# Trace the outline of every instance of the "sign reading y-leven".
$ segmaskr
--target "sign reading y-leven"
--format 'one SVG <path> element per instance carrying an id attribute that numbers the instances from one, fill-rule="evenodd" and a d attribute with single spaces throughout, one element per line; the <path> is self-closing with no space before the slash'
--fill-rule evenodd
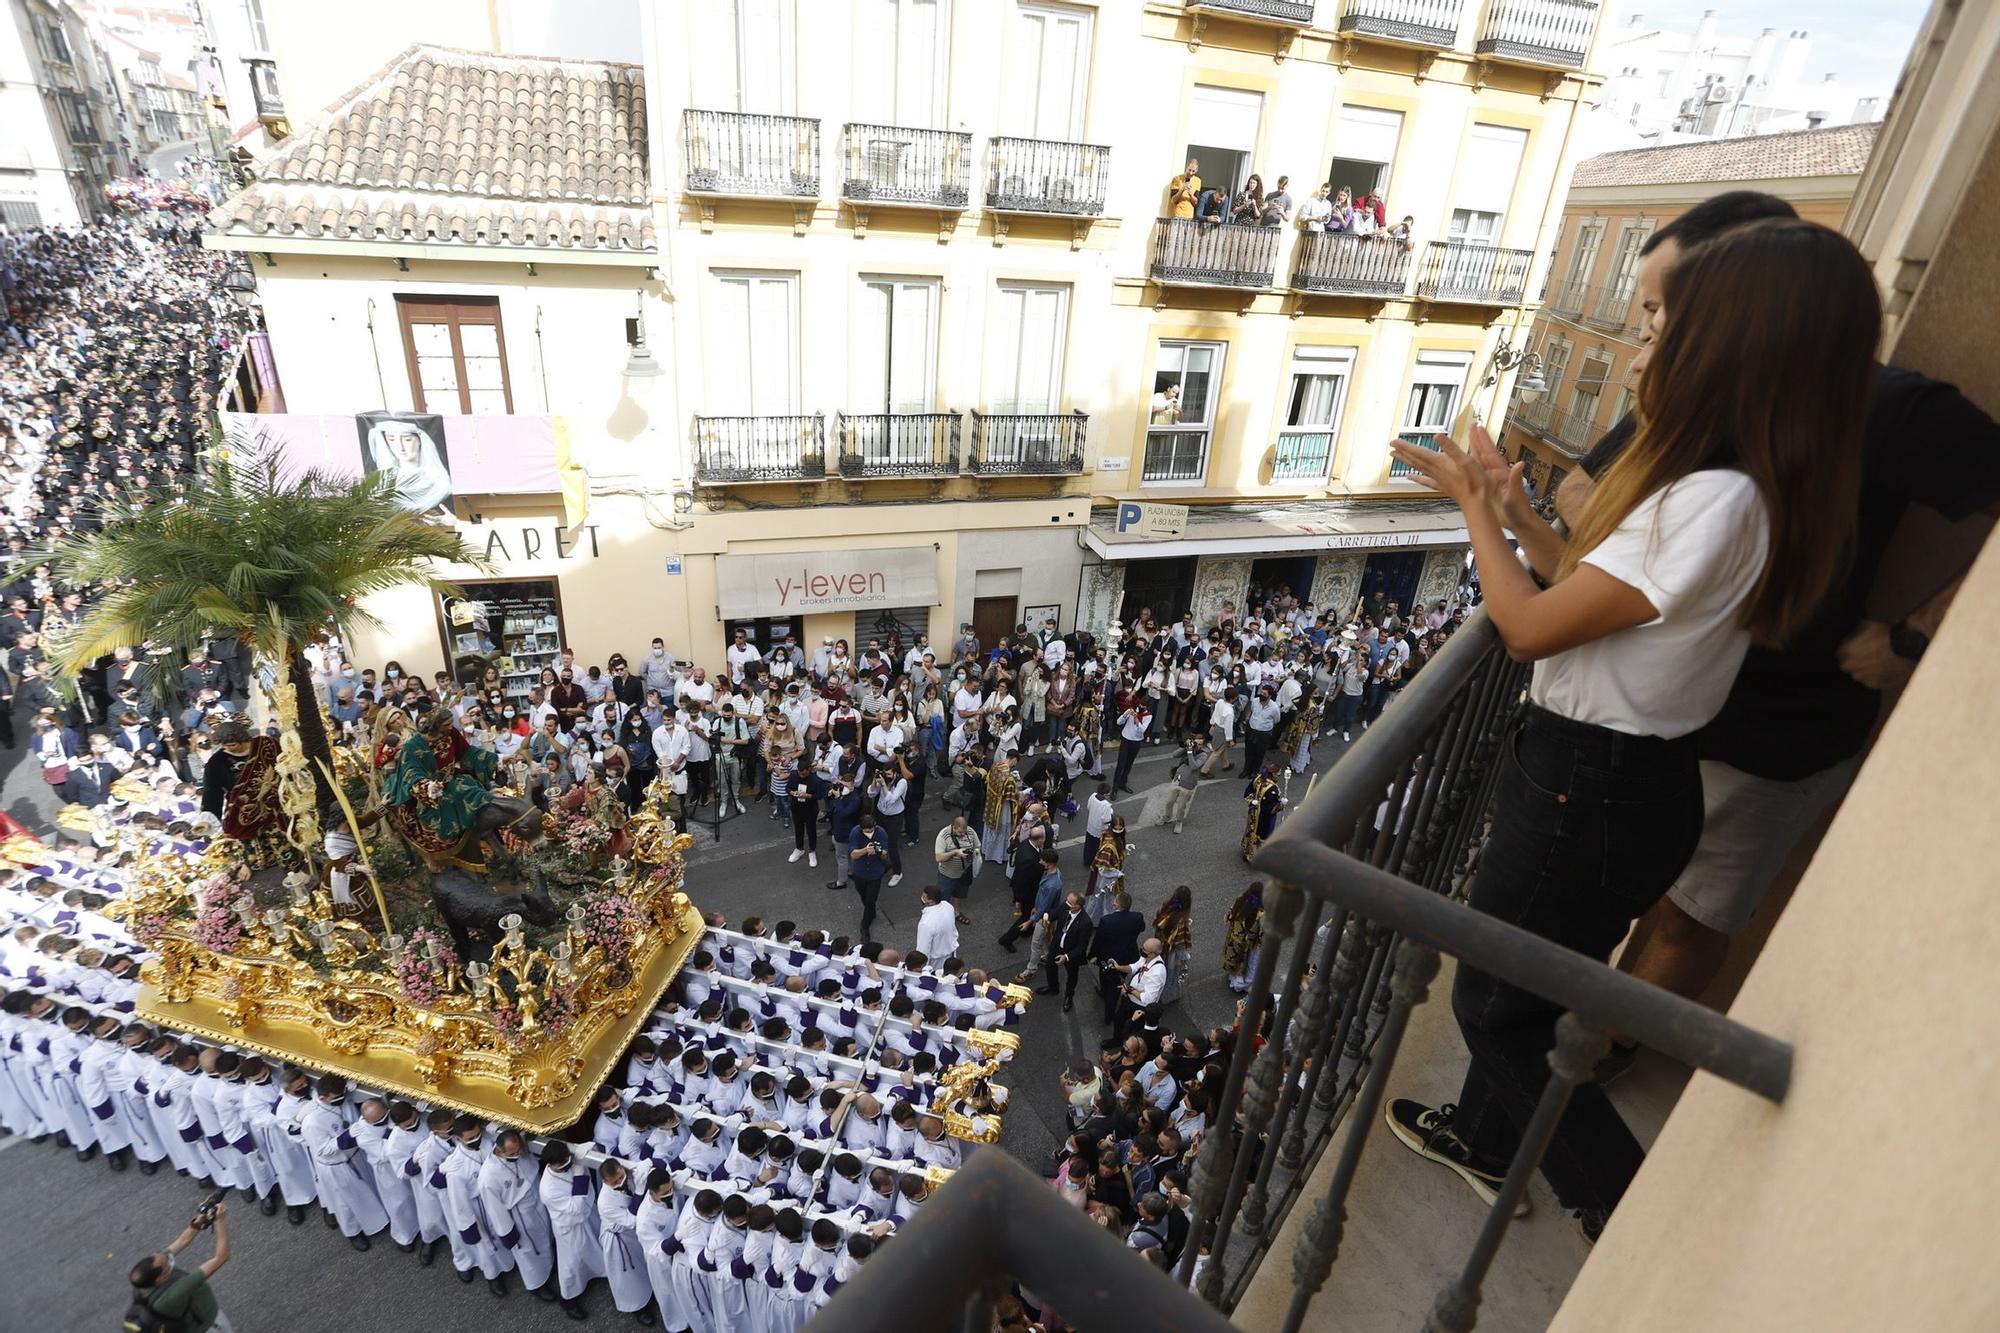
<path id="1" fill-rule="evenodd" d="M 717 556 L 719 609 L 724 618 L 753 618 L 875 608 L 937 605 L 937 549 L 927 546 L 833 550 L 797 553 Z"/>

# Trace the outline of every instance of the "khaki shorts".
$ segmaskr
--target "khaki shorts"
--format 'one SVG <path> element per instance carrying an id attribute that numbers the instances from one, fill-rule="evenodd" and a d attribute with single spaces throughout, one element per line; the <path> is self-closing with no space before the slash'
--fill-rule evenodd
<path id="1" fill-rule="evenodd" d="M 1846 791 L 1860 762 L 1858 756 L 1795 782 L 1758 778 L 1720 761 L 1701 761 L 1705 819 L 1701 838 L 1692 860 L 1669 891 L 1668 897 L 1692 918 L 1718 932 L 1733 935 L 1745 929 L 1797 842 Z"/>

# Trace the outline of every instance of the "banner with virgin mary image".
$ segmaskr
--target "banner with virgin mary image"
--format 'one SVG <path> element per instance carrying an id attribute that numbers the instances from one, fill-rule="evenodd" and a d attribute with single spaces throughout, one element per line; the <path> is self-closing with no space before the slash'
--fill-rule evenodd
<path id="1" fill-rule="evenodd" d="M 357 414 L 355 419 L 359 434 L 362 470 L 369 475 L 387 471 L 396 477 L 398 494 L 410 509 L 423 512 L 450 507 L 453 492 L 443 418 L 436 414 L 377 411 Z"/>

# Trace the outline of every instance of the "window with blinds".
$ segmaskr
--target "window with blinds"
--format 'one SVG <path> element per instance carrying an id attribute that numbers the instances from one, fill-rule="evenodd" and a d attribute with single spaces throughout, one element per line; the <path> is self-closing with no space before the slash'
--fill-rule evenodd
<path id="1" fill-rule="evenodd" d="M 468 414 L 505 414 L 513 411 L 498 297 L 397 295 L 395 299 L 401 324 L 414 405 L 417 411 Z"/>
<path id="2" fill-rule="evenodd" d="M 796 107 L 795 0 L 705 0 L 694 8 L 696 28 L 694 36 L 695 58 L 690 62 L 696 108 L 778 115 L 794 114 Z"/>
<path id="3" fill-rule="evenodd" d="M 988 400 L 991 413 L 1046 415 L 1058 412 L 1062 394 L 1062 379 L 1069 287 L 1001 282 L 997 288 L 986 337 L 991 358 Z"/>
<path id="4" fill-rule="evenodd" d="M 1203 186 L 1218 185 L 1232 192 L 1241 186 L 1249 174 L 1261 119 L 1263 96 L 1255 91 L 1208 85 L 1195 85 L 1185 158 L 1197 159 Z"/>
<path id="5" fill-rule="evenodd" d="M 858 294 L 853 346 L 854 410 L 863 413 L 922 413 L 935 409 L 936 356 L 940 280 L 932 278 L 865 277 Z"/>
<path id="6" fill-rule="evenodd" d="M 853 48 L 855 55 L 854 108 L 857 121 L 914 128 L 941 128 L 945 125 L 949 35 L 949 0 L 853 0 Z"/>
<path id="7" fill-rule="evenodd" d="M 1403 431 L 1430 434 L 1449 429 L 1471 362 L 1470 352 L 1419 352 L 1412 374 L 1412 383 L 1402 427 Z"/>
<path id="8" fill-rule="evenodd" d="M 799 362 L 798 275 L 794 273 L 716 271 L 712 316 L 704 341 L 709 361 L 706 400 L 713 415 L 758 416 L 790 415 L 799 412 Z"/>

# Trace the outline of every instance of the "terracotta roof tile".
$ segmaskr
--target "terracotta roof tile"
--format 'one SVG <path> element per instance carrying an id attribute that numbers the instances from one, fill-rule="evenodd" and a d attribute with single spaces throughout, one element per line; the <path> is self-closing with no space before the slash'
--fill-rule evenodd
<path id="1" fill-rule="evenodd" d="M 322 124 L 301 133 L 260 166 L 258 180 L 211 211 L 209 226 L 226 233 L 325 235 L 357 240 L 450 239 L 469 245 L 513 244 L 645 253 L 658 249 L 647 185 L 647 124 L 643 71 L 638 65 L 505 56 L 420 45 L 410 47 L 329 106 Z"/>
<path id="2" fill-rule="evenodd" d="M 1859 174 L 1865 168 L 1880 123 L 1870 123 L 1736 138 L 1708 140 L 1606 153 L 1579 162 L 1570 183 L 1573 189 L 1664 184 L 1747 181 Z"/>

